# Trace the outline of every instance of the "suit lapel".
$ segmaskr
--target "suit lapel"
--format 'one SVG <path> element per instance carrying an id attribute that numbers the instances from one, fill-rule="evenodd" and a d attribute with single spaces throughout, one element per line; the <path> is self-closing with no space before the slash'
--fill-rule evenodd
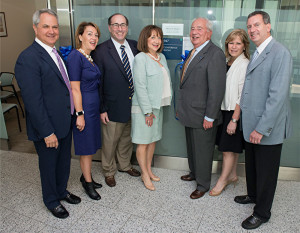
<path id="1" fill-rule="evenodd" d="M 36 48 L 39 53 L 41 57 L 53 70 L 64 84 L 65 84 L 65 82 L 57 66 L 51 57 L 45 49 L 36 42 L 34 41 L 33 45 L 35 49 Z"/>
<path id="2" fill-rule="evenodd" d="M 209 42 L 193 59 L 190 63 L 187 69 L 184 77 L 181 83 L 181 87 L 189 77 L 194 68 L 197 67 L 198 63 L 204 58 L 208 50 L 211 45 L 211 42 Z"/>
<path id="3" fill-rule="evenodd" d="M 110 39 L 109 42 L 109 52 L 112 58 L 113 58 L 117 65 L 124 77 L 128 81 L 126 73 L 124 69 L 124 67 L 119 55 L 112 41 Z"/>
<path id="4" fill-rule="evenodd" d="M 129 43 L 129 44 L 132 52 L 135 57 L 138 53 L 138 51 L 135 45 L 129 40 L 126 41 Z"/>
<path id="5" fill-rule="evenodd" d="M 246 75 L 250 73 L 252 71 L 265 60 L 270 52 L 272 47 L 275 42 L 275 41 L 276 40 L 272 39 L 265 49 L 262 52 L 254 62 L 252 62 L 253 56 L 247 68 L 247 70 Z"/>

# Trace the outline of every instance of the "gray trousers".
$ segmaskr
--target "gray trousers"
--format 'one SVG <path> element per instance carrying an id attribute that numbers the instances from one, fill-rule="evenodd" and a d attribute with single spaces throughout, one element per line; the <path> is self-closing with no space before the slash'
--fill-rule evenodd
<path id="1" fill-rule="evenodd" d="M 204 130 L 204 128 L 195 128 L 185 127 L 188 159 L 188 162 L 190 170 L 190 176 L 196 179 L 197 185 L 197 190 L 206 192 L 210 189 L 211 179 L 211 174 L 212 166 L 216 135 L 217 131 L 217 120 L 215 120 L 212 128 L 208 129 L 209 130 Z"/>

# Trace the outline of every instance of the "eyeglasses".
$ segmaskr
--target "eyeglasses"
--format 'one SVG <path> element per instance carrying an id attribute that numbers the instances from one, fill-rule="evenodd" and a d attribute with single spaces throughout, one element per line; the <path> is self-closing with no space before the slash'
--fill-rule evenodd
<path id="1" fill-rule="evenodd" d="M 117 23 L 113 23 L 115 24 L 110 24 L 114 29 L 118 29 L 120 27 L 123 29 L 127 27 L 127 24 L 123 23 L 119 24 Z"/>

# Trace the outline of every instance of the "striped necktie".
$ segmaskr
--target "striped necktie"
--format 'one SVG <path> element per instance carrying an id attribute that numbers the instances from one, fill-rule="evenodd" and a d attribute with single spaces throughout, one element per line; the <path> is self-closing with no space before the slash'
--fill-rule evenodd
<path id="1" fill-rule="evenodd" d="M 74 112 L 74 104 L 72 92 L 69 80 L 63 65 L 61 59 L 61 58 L 56 49 L 54 48 L 53 47 L 52 52 L 55 54 L 59 65 L 59 69 L 62 76 L 67 87 L 69 91 L 70 98 L 71 110 L 71 114 L 75 113 Z"/>
<path id="2" fill-rule="evenodd" d="M 130 98 L 129 96 L 130 100 L 133 95 L 134 93 L 134 88 L 133 83 L 132 74 L 129 61 L 127 54 L 125 50 L 125 46 L 123 45 L 121 45 L 120 50 L 121 48 L 121 52 L 122 60 L 125 71 L 126 72 L 129 83 L 129 88 L 131 89 Z"/>
<path id="3" fill-rule="evenodd" d="M 259 55 L 258 50 L 256 49 L 253 55 L 253 57 L 251 63 L 254 63 L 257 58 Z"/>

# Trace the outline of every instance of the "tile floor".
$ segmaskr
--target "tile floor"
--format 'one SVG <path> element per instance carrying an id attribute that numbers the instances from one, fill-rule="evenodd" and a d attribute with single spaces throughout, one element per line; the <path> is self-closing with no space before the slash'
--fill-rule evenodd
<path id="1" fill-rule="evenodd" d="M 123 233 L 131 233 L 154 232 L 163 233 L 172 232 L 176 233 L 199 232 L 247 232 L 240 227 L 242 221 L 252 213 L 253 205 L 239 205 L 233 201 L 234 195 L 246 194 L 245 178 L 241 177 L 237 187 L 230 186 L 219 197 L 211 197 L 207 195 L 197 200 L 192 200 L 188 197 L 195 188 L 195 183 L 181 181 L 179 177 L 187 172 L 157 168 L 153 168 L 156 174 L 161 177 L 161 182 L 155 183 L 157 190 L 153 192 L 145 189 L 140 178 L 131 177 L 123 173 L 116 173 L 117 186 L 112 188 L 107 186 L 104 181 L 99 162 L 93 162 L 93 178 L 104 185 L 99 191 L 102 197 L 101 201 L 94 201 L 88 198 L 80 184 L 79 179 L 81 173 L 78 160 L 72 158 L 71 172 L 69 181 L 68 190 L 82 198 L 82 202 L 78 205 L 72 205 L 62 202 L 71 214 L 69 218 L 62 220 L 56 218 L 44 207 L 41 196 L 41 191 L 37 159 L 37 154 L 24 153 L 0 150 L 1 175 L 0 206 L 1 219 L 0 232 L 4 233 L 15 232 L 91 232 L 110 233 L 114 232 Z M 272 210 L 272 217 L 268 223 L 263 225 L 258 229 L 250 232 L 300 232 L 300 182 L 290 181 L 278 181 L 278 186 Z M 216 182 L 217 176 L 215 173 L 212 177 L 212 185 Z"/>

